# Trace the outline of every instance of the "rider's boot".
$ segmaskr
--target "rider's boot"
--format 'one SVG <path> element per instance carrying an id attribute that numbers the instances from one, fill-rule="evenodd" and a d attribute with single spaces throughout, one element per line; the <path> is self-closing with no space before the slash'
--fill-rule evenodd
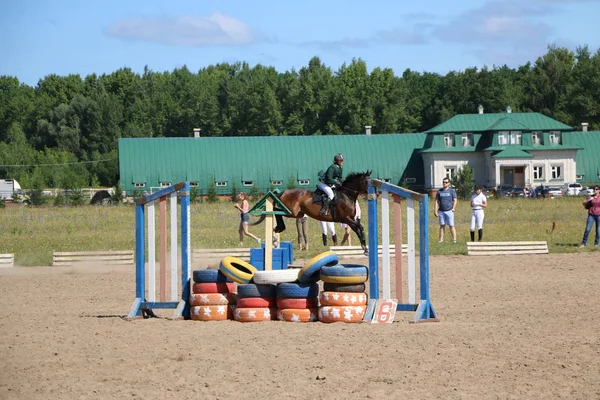
<path id="1" fill-rule="evenodd" d="M 319 213 L 319 215 L 326 215 L 329 207 L 330 200 L 328 196 L 323 196 L 322 201 L 322 207 Z"/>
<path id="2" fill-rule="evenodd" d="M 338 244 L 337 236 L 338 235 L 334 234 L 332 235 L 332 239 L 334 246 L 337 246 Z"/>
<path id="3" fill-rule="evenodd" d="M 322 239 L 324 247 L 325 246 L 327 246 L 327 234 L 322 234 Z"/>

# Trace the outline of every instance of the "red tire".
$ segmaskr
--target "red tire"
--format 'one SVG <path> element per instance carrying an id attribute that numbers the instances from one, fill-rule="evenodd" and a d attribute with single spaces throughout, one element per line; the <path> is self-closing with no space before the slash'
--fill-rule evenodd
<path id="1" fill-rule="evenodd" d="M 277 299 L 277 307 L 280 309 L 299 309 L 314 308 L 318 307 L 319 302 L 317 298 L 289 298 L 281 297 Z"/>
<path id="2" fill-rule="evenodd" d="M 220 282 L 216 283 L 194 283 L 192 287 L 192 292 L 195 293 L 237 293 L 237 288 L 235 282 Z"/>
<path id="3" fill-rule="evenodd" d="M 190 293 L 190 305 L 193 306 L 218 305 L 226 305 L 235 304 L 236 300 L 236 295 L 233 293 Z"/>
<path id="4" fill-rule="evenodd" d="M 237 307 L 242 308 L 253 308 L 276 307 L 277 302 L 275 297 L 268 298 L 254 297 L 247 297 L 245 298 L 239 298 L 237 301 Z"/>
<path id="5" fill-rule="evenodd" d="M 335 292 L 329 292 L 325 291 L 320 293 L 319 298 L 321 306 L 359 306 L 367 304 L 367 295 L 364 293 Z"/>
<path id="6" fill-rule="evenodd" d="M 201 321 L 220 321 L 225 320 L 232 319 L 232 307 L 225 305 L 209 305 L 207 306 L 192 306 L 190 309 L 190 316 L 192 320 Z"/>
<path id="7" fill-rule="evenodd" d="M 278 319 L 282 321 L 291 322 L 312 322 L 317 321 L 317 315 L 318 311 L 317 308 L 306 308 L 302 309 L 278 309 Z"/>
<path id="8" fill-rule="evenodd" d="M 361 306 L 347 307 L 328 306 L 324 306 L 320 307 L 318 313 L 318 317 L 319 321 L 329 323 L 333 322 L 337 322 L 356 323 L 361 321 L 363 317 L 366 310 L 366 306 L 365 305 Z"/>

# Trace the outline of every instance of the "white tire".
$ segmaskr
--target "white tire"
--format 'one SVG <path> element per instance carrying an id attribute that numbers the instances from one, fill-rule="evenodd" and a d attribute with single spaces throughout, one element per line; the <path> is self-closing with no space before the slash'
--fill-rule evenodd
<path id="1" fill-rule="evenodd" d="M 287 283 L 296 282 L 298 278 L 298 269 L 285 269 L 283 270 L 257 271 L 254 274 L 253 278 L 253 282 L 259 284 L 266 284 Z"/>

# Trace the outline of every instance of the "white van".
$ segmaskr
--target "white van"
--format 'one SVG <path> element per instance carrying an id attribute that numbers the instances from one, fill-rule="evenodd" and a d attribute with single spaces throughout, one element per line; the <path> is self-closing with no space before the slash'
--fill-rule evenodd
<path id="1" fill-rule="evenodd" d="M 572 183 L 567 185 L 567 192 L 566 194 L 571 196 L 575 196 L 579 195 L 579 194 L 582 189 L 582 185 L 578 183 Z"/>

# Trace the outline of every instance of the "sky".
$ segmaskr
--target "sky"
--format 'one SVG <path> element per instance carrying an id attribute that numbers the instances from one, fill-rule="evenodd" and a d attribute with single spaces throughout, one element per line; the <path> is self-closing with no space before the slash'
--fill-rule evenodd
<path id="1" fill-rule="evenodd" d="M 356 58 L 364 60 L 370 70 L 377 67 L 393 69 L 398 76 L 407 69 L 445 74 L 450 71 L 507 65 L 514 69 L 547 53 L 548 44 L 571 49 L 586 45 L 595 53 L 600 47 L 600 30 L 597 19 L 600 14 L 600 0 L 431 0 L 427 1 L 283 0 L 238 0 L 220 1 L 198 0 L 54 0 L 0 0 L 0 75 L 14 76 L 27 85 L 34 86 L 47 75 L 92 74 L 108 74 L 126 66 L 140 74 L 146 66 L 157 73 L 186 66 L 193 72 L 218 63 L 248 62 L 252 66 L 258 64 L 272 66 L 279 72 L 302 69 L 314 55 L 334 70 Z"/>

